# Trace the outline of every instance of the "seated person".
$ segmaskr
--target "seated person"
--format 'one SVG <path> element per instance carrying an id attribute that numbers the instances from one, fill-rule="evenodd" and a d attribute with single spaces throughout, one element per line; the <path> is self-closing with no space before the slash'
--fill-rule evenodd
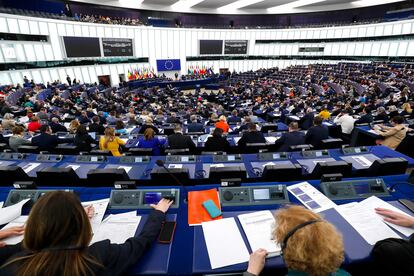
<path id="1" fill-rule="evenodd" d="M 252 123 L 251 122 L 248 126 L 248 131 L 243 133 L 242 137 L 241 138 L 238 142 L 238 146 L 242 148 L 246 146 L 247 143 L 266 143 L 266 140 L 263 134 L 257 130 L 256 124 Z"/>
<path id="2" fill-rule="evenodd" d="M 240 116 L 238 116 L 238 114 L 237 110 L 233 110 L 232 113 L 232 115 L 228 117 L 227 122 L 230 124 L 234 124 L 241 123 L 242 120 Z"/>
<path id="3" fill-rule="evenodd" d="M 333 275 L 340 276 L 351 275 L 339 268 L 344 260 L 344 248 L 342 236 L 335 228 L 332 224 L 326 221 L 319 215 L 301 206 L 291 206 L 284 209 L 280 209 L 276 212 L 275 217 L 277 225 L 273 232 L 273 238 L 277 243 L 281 244 L 284 261 L 288 269 L 287 276 L 300 275 Z M 265 249 L 259 249 L 251 255 L 247 271 L 242 275 L 247 276 L 254 276 L 259 275 L 264 266 L 266 254 Z"/>
<path id="4" fill-rule="evenodd" d="M 328 111 L 328 107 L 326 106 L 324 106 L 318 115 L 322 117 L 325 120 L 329 120 L 331 116 L 330 112 Z"/>
<path id="5" fill-rule="evenodd" d="M 377 108 L 377 114 L 375 118 L 376 121 L 380 121 L 381 120 L 385 123 L 387 123 L 389 121 L 389 117 L 387 113 L 386 114 L 386 109 L 383 107 L 381 106 Z"/>
<path id="6" fill-rule="evenodd" d="M 39 199 L 32 208 L 25 227 L 24 239 L 21 243 L 0 248 L 1 263 L 0 275 L 123 275 L 133 266 L 150 246 L 158 236 L 167 211 L 173 202 L 163 199 L 156 205 L 151 205 L 155 210 L 151 212 L 139 236 L 130 238 L 122 244 L 111 244 L 108 239 L 90 245 L 92 238 L 92 228 L 88 216 L 75 193 L 60 191 L 53 191 L 46 194 Z"/>
<path id="7" fill-rule="evenodd" d="M 401 110 L 400 116 L 408 116 L 408 118 L 413 118 L 414 116 L 413 109 L 411 107 L 410 103 L 407 102 L 405 103 L 401 106 L 402 112 Z"/>
<path id="8" fill-rule="evenodd" d="M 75 119 L 71 121 L 69 125 L 69 132 L 72 134 L 76 134 L 77 129 L 80 124 L 78 120 L 76 119 Z"/>
<path id="9" fill-rule="evenodd" d="M 161 149 L 165 143 L 165 140 L 160 141 L 156 136 L 155 138 L 155 133 L 153 129 L 151 128 L 147 128 L 144 133 L 144 137 L 141 137 L 138 142 L 138 148 L 148 148 L 152 149 L 152 155 L 156 156 L 160 156 L 161 154 Z"/>
<path id="10" fill-rule="evenodd" d="M 191 123 L 187 125 L 187 132 L 190 133 L 199 132 L 203 132 L 204 134 L 204 126 L 203 124 L 198 122 L 197 117 L 196 115 L 191 115 L 190 118 Z"/>
<path id="11" fill-rule="evenodd" d="M 312 108 L 308 108 L 306 111 L 306 114 L 301 118 L 299 122 L 300 126 L 300 128 L 304 130 L 308 130 L 312 125 L 314 123 L 314 119 L 315 117 Z"/>
<path id="12" fill-rule="evenodd" d="M 82 111 L 81 114 L 82 115 L 78 117 L 78 120 L 80 124 L 86 124 L 90 123 L 90 119 L 88 117 L 87 111 Z"/>
<path id="13" fill-rule="evenodd" d="M 67 130 L 65 126 L 59 123 L 59 119 L 57 117 L 53 117 L 49 125 L 51 128 L 53 133 L 60 132 L 67 132 Z"/>
<path id="14" fill-rule="evenodd" d="M 350 135 L 354 127 L 354 125 L 355 119 L 350 115 L 352 112 L 352 110 L 348 109 L 343 109 L 339 115 L 334 119 L 334 123 L 341 126 L 342 133 L 346 135 Z"/>
<path id="15" fill-rule="evenodd" d="M 112 154 L 114 156 L 122 156 L 122 155 L 119 150 L 120 146 L 122 146 L 126 144 L 125 142 L 115 135 L 115 129 L 111 127 L 107 127 L 104 132 L 104 136 L 101 136 L 99 143 L 99 149 L 102 150 L 109 150 Z"/>
<path id="16" fill-rule="evenodd" d="M 69 139 L 60 139 L 55 135 L 52 134 L 52 132 L 51 128 L 47 125 L 42 125 L 40 128 L 40 135 L 36 136 L 33 137 L 31 141 L 32 145 L 37 146 L 38 146 L 40 152 L 41 151 L 49 151 L 49 152 L 53 151 L 58 144 L 65 143 L 69 142 Z"/>
<path id="17" fill-rule="evenodd" d="M 152 118 L 148 117 L 145 122 L 145 124 L 141 126 L 138 133 L 140 134 L 144 134 L 147 129 L 152 129 L 156 135 L 159 134 L 159 130 L 158 128 L 154 126 Z"/>
<path id="18" fill-rule="evenodd" d="M 276 150 L 282 152 L 289 151 L 291 145 L 292 146 L 305 144 L 305 137 L 304 133 L 300 132 L 298 127 L 298 123 L 296 122 L 291 122 L 288 127 L 288 131 L 287 133 L 283 133 L 281 137 L 280 138 L 276 140 L 275 145 Z"/>
<path id="19" fill-rule="evenodd" d="M 373 116 L 371 114 L 372 109 L 368 106 L 364 106 L 366 107 L 363 110 L 363 114 L 360 118 L 356 120 L 354 124 L 368 124 L 372 122 L 373 120 Z"/>
<path id="20" fill-rule="evenodd" d="M 318 116 L 317 115 L 314 119 L 312 127 L 308 129 L 307 133 L 305 135 L 305 143 L 313 145 L 316 149 L 321 148 L 322 144 L 322 140 L 330 138 L 329 137 L 329 131 L 327 127 L 322 125 L 323 119 L 322 117 Z"/>
<path id="21" fill-rule="evenodd" d="M 94 132 L 100 134 L 98 135 L 103 135 L 105 130 L 105 127 L 100 123 L 100 119 L 99 116 L 96 116 L 92 117 L 92 122 L 93 123 L 89 124 L 88 131 L 90 132 Z"/>
<path id="22" fill-rule="evenodd" d="M 216 128 L 213 132 L 212 137 L 208 138 L 205 144 L 205 151 L 217 152 L 221 151 L 222 152 L 228 152 L 230 149 L 230 145 L 226 137 L 223 137 L 223 130 L 220 128 Z"/>
<path id="23" fill-rule="evenodd" d="M 98 142 L 91 137 L 88 133 L 85 125 L 80 125 L 77 130 L 74 140 L 74 144 L 80 152 L 90 152 L 94 146 L 98 144 Z"/>
<path id="24" fill-rule="evenodd" d="M 228 124 L 225 116 L 223 115 L 222 114 L 219 118 L 219 120 L 215 125 L 216 128 L 218 128 L 222 129 L 224 133 L 228 133 L 230 128 Z"/>
<path id="25" fill-rule="evenodd" d="M 175 112 L 172 112 L 170 116 L 167 118 L 166 123 L 173 124 L 179 124 L 181 123 L 179 119 L 177 117 Z"/>
<path id="26" fill-rule="evenodd" d="M 16 121 L 14 119 L 14 115 L 10 113 L 5 113 L 1 122 L 2 126 L 4 130 L 12 130 L 15 125 L 16 127 Z"/>
<path id="27" fill-rule="evenodd" d="M 407 240 L 391 238 L 377 242 L 374 247 L 371 254 L 373 258 L 374 265 L 378 270 L 378 275 L 390 275 L 397 276 L 414 275 L 414 268 L 412 264 L 414 263 L 414 237 L 411 237 L 411 239 Z M 384 217 L 384 221 L 392 223 L 401 226 L 413 228 L 414 226 L 414 218 L 389 210 L 381 208 L 377 208 L 375 212 Z"/>
<path id="28" fill-rule="evenodd" d="M 123 135 L 121 134 L 126 134 L 127 132 L 127 131 L 123 122 L 124 121 L 119 120 L 117 122 L 116 120 L 115 127 L 115 133 L 118 134 Z"/>
<path id="29" fill-rule="evenodd" d="M 185 149 L 187 148 L 191 150 L 189 151 L 193 151 L 197 148 L 190 136 L 183 135 L 182 128 L 180 124 L 175 124 L 174 130 L 174 134 L 168 136 L 168 145 L 170 149 Z"/>
<path id="30" fill-rule="evenodd" d="M 9 145 L 12 150 L 16 152 L 18 151 L 18 147 L 24 145 L 31 145 L 32 143 L 28 140 L 24 138 L 24 128 L 21 126 L 15 126 L 13 129 L 13 134 L 9 139 Z"/>
<path id="31" fill-rule="evenodd" d="M 374 128 L 375 132 L 384 138 L 383 140 L 377 140 L 377 144 L 380 144 L 388 147 L 395 150 L 401 142 L 405 137 L 408 129 L 407 128 L 403 123 L 404 123 L 404 118 L 398 115 L 396 116 L 395 116 L 391 119 L 391 123 L 392 127 L 390 127 L 382 125 L 380 126 L 376 125 Z"/>
<path id="32" fill-rule="evenodd" d="M 28 131 L 33 132 L 35 132 L 39 130 L 41 126 L 40 120 L 39 117 L 35 116 L 33 116 L 30 123 L 29 123 L 27 127 Z"/>

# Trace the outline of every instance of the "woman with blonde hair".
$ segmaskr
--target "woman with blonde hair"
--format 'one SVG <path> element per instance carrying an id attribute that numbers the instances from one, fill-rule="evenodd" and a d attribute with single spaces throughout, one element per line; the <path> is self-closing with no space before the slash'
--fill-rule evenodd
<path id="1" fill-rule="evenodd" d="M 69 125 L 69 129 L 68 127 L 70 133 L 72 134 L 76 134 L 76 132 L 79 126 L 80 126 L 80 122 L 76 119 L 75 119 L 71 121 Z"/>
<path id="2" fill-rule="evenodd" d="M 275 215 L 277 225 L 273 232 L 274 240 L 281 245 L 283 258 L 288 270 L 288 275 L 299 275 L 322 276 L 334 275 L 336 276 L 349 275 L 345 270 L 338 269 L 344 260 L 344 249 L 342 237 L 333 225 L 326 221 L 319 215 L 301 206 L 291 206 L 286 208 L 278 210 Z M 259 275 L 263 268 L 266 251 L 259 249 L 251 255 L 247 272 L 244 273 L 245 276 Z"/>
<path id="3" fill-rule="evenodd" d="M 219 118 L 219 120 L 215 125 L 216 128 L 222 129 L 224 133 L 228 133 L 230 128 L 227 122 L 227 120 L 225 116 L 223 115 L 222 114 Z"/>
<path id="4" fill-rule="evenodd" d="M 413 117 L 414 113 L 413 115 L 413 109 L 411 107 L 410 103 L 407 102 L 405 103 L 401 106 L 402 109 L 402 113 L 401 111 L 400 116 L 407 116 L 407 115 L 411 117 L 409 118 Z"/>
<path id="5" fill-rule="evenodd" d="M 119 150 L 119 147 L 125 145 L 126 143 L 122 140 L 119 137 L 115 136 L 115 129 L 111 127 L 107 127 L 105 130 L 104 134 L 105 135 L 100 138 L 99 145 L 100 150 L 107 150 L 111 151 L 112 155 L 115 156 L 120 156 L 122 155 Z"/>

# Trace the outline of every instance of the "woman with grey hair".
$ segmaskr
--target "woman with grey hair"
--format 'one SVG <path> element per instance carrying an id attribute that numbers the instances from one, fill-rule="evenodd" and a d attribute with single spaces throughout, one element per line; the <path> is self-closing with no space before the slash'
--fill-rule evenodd
<path id="1" fill-rule="evenodd" d="M 14 118 L 14 115 L 10 113 L 6 113 L 3 117 L 2 122 L 2 127 L 6 130 L 12 130 L 16 125 L 16 121 L 12 118 Z"/>
<path id="2" fill-rule="evenodd" d="M 383 107 L 381 106 L 377 108 L 377 114 L 375 118 L 376 121 L 379 121 L 380 120 L 384 122 L 385 123 L 389 121 L 389 117 L 387 113 L 386 114 L 386 109 Z"/>

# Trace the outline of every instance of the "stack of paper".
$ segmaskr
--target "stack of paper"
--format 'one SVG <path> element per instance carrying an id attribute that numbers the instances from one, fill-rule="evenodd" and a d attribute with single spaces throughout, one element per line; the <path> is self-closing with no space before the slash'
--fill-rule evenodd
<path id="1" fill-rule="evenodd" d="M 249 259 L 249 253 L 234 218 L 229 218 L 202 223 L 202 227 L 206 244 L 212 270 L 213 269 L 224 267 L 240 263 L 247 262 Z"/>
<path id="2" fill-rule="evenodd" d="M 287 190 L 293 194 L 297 199 L 309 209 L 313 210 L 315 212 L 320 212 L 338 206 L 328 198 L 309 183 L 307 182 L 302 182 L 297 184 L 293 185 L 287 187 Z"/>
<path id="3" fill-rule="evenodd" d="M 261 248 L 265 249 L 268 253 L 267 257 L 271 257 L 275 256 L 280 255 L 281 251 L 281 247 L 272 239 L 272 233 L 275 226 L 275 221 L 274 217 L 271 212 L 267 210 L 268 211 L 262 211 L 239 215 L 238 218 L 242 226 L 248 240 L 251 248 L 253 252 Z"/>
<path id="4" fill-rule="evenodd" d="M 118 214 L 114 215 L 110 215 L 103 221 L 98 230 L 94 235 L 92 239 L 91 244 L 107 239 L 109 239 L 111 243 L 118 244 L 122 244 L 128 239 L 135 236 L 135 234 L 141 219 L 141 217 L 136 215 L 136 210 L 131 212 Z"/>
<path id="5" fill-rule="evenodd" d="M 409 216 L 402 211 L 386 202 L 374 196 L 373 196 L 358 203 L 352 203 L 338 206 L 335 208 L 337 211 L 367 242 L 372 245 L 381 240 L 389 238 L 400 238 L 400 236 L 391 229 L 387 224 L 402 234 L 408 237 L 414 233 L 414 229 L 393 224 L 384 221 L 382 216 L 378 215 L 375 211 L 375 208 L 383 208 L 395 211 Z"/>
<path id="6" fill-rule="evenodd" d="M 3 225 L 8 223 L 12 221 L 21 216 L 21 211 L 24 204 L 30 200 L 31 199 L 25 199 L 14 205 L 3 208 L 0 209 L 0 225 Z"/>
<path id="7" fill-rule="evenodd" d="M 28 218 L 28 216 L 21 216 L 12 221 L 2 228 L 2 230 L 14 227 L 17 227 L 24 226 Z M 3 239 L 2 242 L 4 242 L 8 245 L 14 245 L 19 243 L 23 240 L 24 236 L 25 235 L 19 235 L 17 236 L 13 236 Z"/>
<path id="8" fill-rule="evenodd" d="M 86 202 L 82 202 L 83 207 L 87 207 L 91 205 L 93 206 L 95 210 L 95 214 L 94 215 L 91 219 L 92 233 L 96 233 L 101 225 L 102 220 L 106 211 L 107 207 L 109 203 L 109 198 L 107 199 L 98 200 Z"/>

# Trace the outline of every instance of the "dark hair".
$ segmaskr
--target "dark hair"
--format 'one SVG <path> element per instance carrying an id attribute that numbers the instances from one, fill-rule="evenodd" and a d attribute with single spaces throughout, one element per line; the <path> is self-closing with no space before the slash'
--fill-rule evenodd
<path id="1" fill-rule="evenodd" d="M 363 109 L 366 111 L 364 112 L 368 114 L 371 113 L 372 110 L 371 107 L 367 106 Z"/>
<path id="2" fill-rule="evenodd" d="M 221 128 L 215 128 L 212 135 L 214 136 L 212 137 L 222 137 L 223 131 Z"/>
<path id="3" fill-rule="evenodd" d="M 404 122 L 404 118 L 402 116 L 398 115 L 396 116 L 395 116 L 390 120 L 393 122 L 397 124 L 402 124 Z"/>
<path id="4" fill-rule="evenodd" d="M 115 129 L 118 130 L 123 129 L 125 127 L 123 122 L 121 120 L 117 120 L 115 125 Z"/>
<path id="5" fill-rule="evenodd" d="M 79 125 L 76 130 L 76 134 L 79 135 L 84 135 L 88 133 L 85 125 Z"/>
<path id="6" fill-rule="evenodd" d="M 315 126 L 319 126 L 322 125 L 323 119 L 321 116 L 317 116 L 315 117 L 313 122 Z"/>
<path id="7" fill-rule="evenodd" d="M 257 128 L 255 123 L 248 123 L 248 130 L 252 131 L 256 131 Z"/>
<path id="8" fill-rule="evenodd" d="M 12 133 L 14 135 L 15 135 L 23 133 L 25 129 L 21 126 L 15 126 L 14 128 L 13 126 Z"/>
<path id="9" fill-rule="evenodd" d="M 100 118 L 98 116 L 94 116 L 93 115 L 92 120 L 94 123 L 99 123 L 100 122 Z"/>
<path id="10" fill-rule="evenodd" d="M 47 132 L 49 130 L 49 126 L 47 125 L 41 125 L 41 127 L 39 129 L 40 132 L 43 133 Z"/>

